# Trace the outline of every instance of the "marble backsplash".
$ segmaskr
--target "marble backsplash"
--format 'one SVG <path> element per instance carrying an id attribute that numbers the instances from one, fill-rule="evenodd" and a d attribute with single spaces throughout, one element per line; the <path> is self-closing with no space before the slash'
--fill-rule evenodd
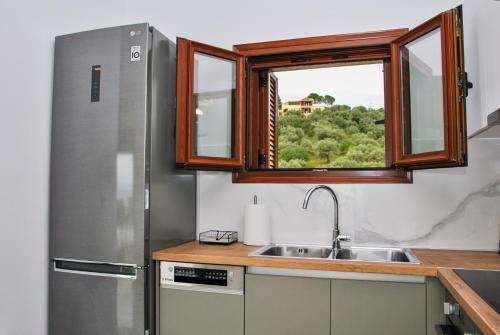
<path id="1" fill-rule="evenodd" d="M 461 168 L 439 169 L 415 171 L 413 184 L 348 184 L 330 185 L 335 191 L 339 199 L 339 219 L 341 232 L 352 236 L 352 245 L 393 246 L 479 250 L 498 250 L 500 223 L 500 140 L 469 140 L 469 166 Z M 230 174 L 222 172 L 200 172 L 198 184 L 198 232 L 210 229 L 225 229 L 238 231 L 242 240 L 243 228 L 243 212 L 245 205 L 251 203 L 255 193 L 261 201 L 269 206 L 272 225 L 273 240 L 277 243 L 331 244 L 331 233 L 333 218 L 333 205 L 331 197 L 325 192 L 319 191 L 312 195 L 308 210 L 302 209 L 302 202 L 306 192 L 312 185 L 298 184 L 232 184 Z"/>

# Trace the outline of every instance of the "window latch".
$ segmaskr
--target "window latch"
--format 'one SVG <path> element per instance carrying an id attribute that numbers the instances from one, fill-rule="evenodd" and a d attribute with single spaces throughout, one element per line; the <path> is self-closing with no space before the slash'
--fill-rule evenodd
<path id="1" fill-rule="evenodd" d="M 468 91 L 473 88 L 473 83 L 469 82 L 468 80 L 468 76 L 467 72 L 463 71 L 464 72 L 461 72 L 460 78 L 458 84 L 460 95 L 459 93 L 460 100 L 465 99 L 468 95 Z"/>

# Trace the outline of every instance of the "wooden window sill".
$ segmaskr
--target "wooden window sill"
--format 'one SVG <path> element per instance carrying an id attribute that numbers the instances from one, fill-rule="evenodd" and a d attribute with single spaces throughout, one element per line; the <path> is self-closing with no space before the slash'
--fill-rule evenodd
<path id="1" fill-rule="evenodd" d="M 349 170 L 311 171 L 285 170 L 279 171 L 273 170 L 269 171 L 261 170 L 245 171 L 233 172 L 232 183 L 276 183 L 305 184 L 328 183 L 336 183 L 334 184 L 347 183 L 385 184 L 400 183 L 413 183 L 412 172 L 399 169 L 374 169 L 372 170 Z"/>

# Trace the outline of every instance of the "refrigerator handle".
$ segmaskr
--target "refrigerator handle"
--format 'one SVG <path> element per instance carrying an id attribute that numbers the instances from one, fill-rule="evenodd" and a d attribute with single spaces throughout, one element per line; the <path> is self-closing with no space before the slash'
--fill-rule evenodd
<path id="1" fill-rule="evenodd" d="M 92 261 L 56 258 L 52 259 L 54 267 L 54 271 L 86 275 L 101 276 L 132 279 L 137 279 L 137 270 L 144 270 L 146 267 L 133 264 L 113 263 Z"/>

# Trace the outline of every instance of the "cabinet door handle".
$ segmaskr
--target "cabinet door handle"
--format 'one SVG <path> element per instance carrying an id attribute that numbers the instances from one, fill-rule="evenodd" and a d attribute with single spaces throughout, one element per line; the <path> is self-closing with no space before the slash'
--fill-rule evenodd
<path id="1" fill-rule="evenodd" d="M 443 306 L 444 308 L 444 314 L 447 315 L 459 315 L 460 309 L 460 307 L 458 303 L 453 303 L 445 302 Z"/>

